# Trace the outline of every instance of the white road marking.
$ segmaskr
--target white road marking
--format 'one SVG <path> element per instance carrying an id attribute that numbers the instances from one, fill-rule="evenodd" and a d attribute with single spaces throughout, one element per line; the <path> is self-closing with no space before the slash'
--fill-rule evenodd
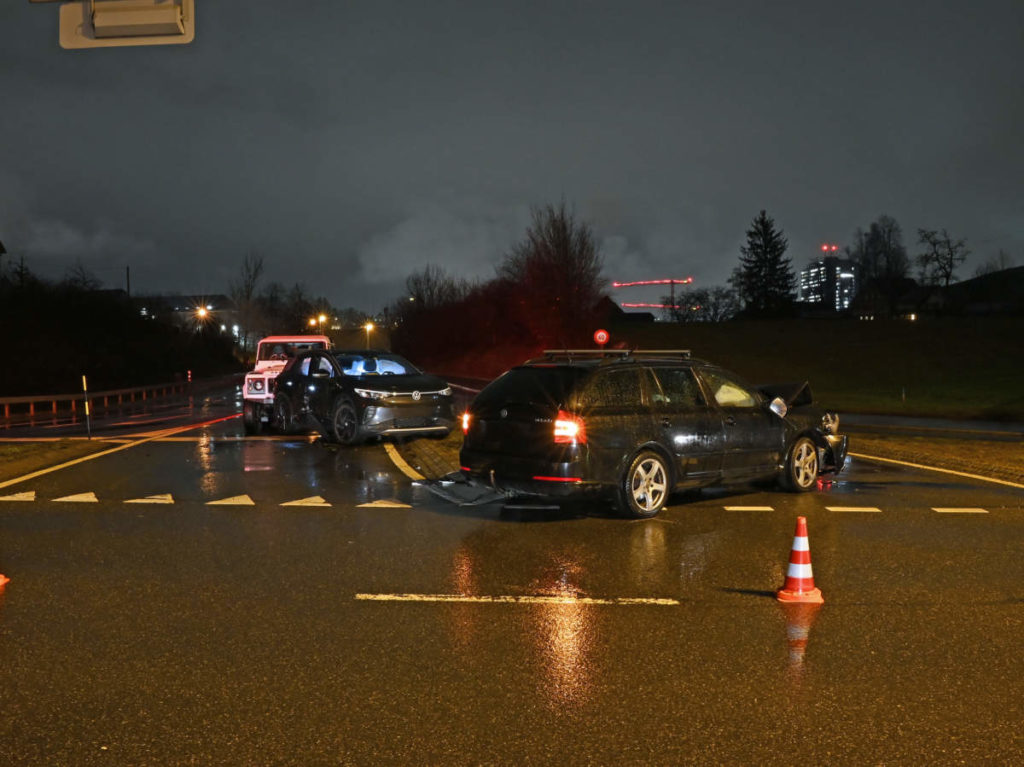
<path id="1" fill-rule="evenodd" d="M 206 505 L 241 505 L 252 506 L 256 503 L 246 494 L 245 494 L 218 500 L 206 502 Z"/>
<path id="2" fill-rule="evenodd" d="M 158 494 L 140 498 L 125 500 L 124 503 L 129 504 L 173 504 L 174 500 L 171 494 Z"/>
<path id="3" fill-rule="evenodd" d="M 385 442 L 384 445 L 385 450 L 392 461 L 408 478 L 415 480 L 423 480 L 426 478 L 417 471 L 404 460 L 392 443 Z"/>
<path id="4" fill-rule="evenodd" d="M 851 512 L 874 513 L 881 513 L 882 509 L 875 507 L 855 507 L 833 506 L 826 506 L 826 510 L 833 512 Z"/>
<path id="5" fill-rule="evenodd" d="M 284 506 L 304 506 L 325 507 L 329 507 L 332 505 L 319 496 L 313 496 L 307 498 L 286 502 L 279 505 Z"/>
<path id="6" fill-rule="evenodd" d="M 374 501 L 357 505 L 357 508 L 413 508 L 408 504 L 402 503 L 398 501 L 386 500 L 376 500 Z"/>
<path id="7" fill-rule="evenodd" d="M 940 513 L 981 514 L 985 514 L 989 513 L 988 510 L 981 508 L 967 508 L 945 507 L 933 507 L 933 511 Z"/>
<path id="8" fill-rule="evenodd" d="M 89 503 L 98 503 L 98 499 L 94 492 L 87 492 L 58 498 L 54 499 L 54 502 Z"/>
<path id="9" fill-rule="evenodd" d="M 36 496 L 35 491 L 29 491 L 6 496 L 0 497 L 0 501 L 15 501 L 19 502 L 30 501 L 36 501 Z"/>
<path id="10" fill-rule="evenodd" d="M 1024 484 L 968 473 L 892 459 L 849 452 L 850 456 L 863 459 L 899 465 L 907 467 L 927 470 L 988 482 L 999 484 L 1016 488 L 1024 489 Z"/>
<path id="11" fill-rule="evenodd" d="M 774 511 L 774 508 L 770 506 L 726 506 L 723 508 L 727 511 L 760 511 L 765 512 L 770 511 Z"/>
<path id="12" fill-rule="evenodd" d="M 509 595 L 487 596 L 476 596 L 453 594 L 371 594 L 361 593 L 355 595 L 356 600 L 365 601 L 439 603 L 479 603 L 532 604 L 631 605 L 677 606 L 681 604 L 678 600 L 662 598 L 601 598 L 568 596 L 517 596 Z"/>

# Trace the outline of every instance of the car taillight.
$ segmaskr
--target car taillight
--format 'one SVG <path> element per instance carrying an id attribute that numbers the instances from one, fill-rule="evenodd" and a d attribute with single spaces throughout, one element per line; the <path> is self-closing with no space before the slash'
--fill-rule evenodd
<path id="1" fill-rule="evenodd" d="M 471 418 L 470 413 L 467 411 L 462 414 L 461 419 L 461 424 L 463 433 L 467 434 L 469 429 Z"/>
<path id="2" fill-rule="evenodd" d="M 584 420 L 580 417 L 559 409 L 554 426 L 554 443 L 559 444 L 585 444 L 587 440 Z"/>

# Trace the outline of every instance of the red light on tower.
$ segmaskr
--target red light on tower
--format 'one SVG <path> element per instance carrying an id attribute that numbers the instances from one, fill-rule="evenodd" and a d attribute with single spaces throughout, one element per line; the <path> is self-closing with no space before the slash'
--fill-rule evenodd
<path id="1" fill-rule="evenodd" d="M 826 253 L 830 252 L 834 253 L 838 251 L 838 244 L 824 243 L 821 246 L 822 252 Z"/>

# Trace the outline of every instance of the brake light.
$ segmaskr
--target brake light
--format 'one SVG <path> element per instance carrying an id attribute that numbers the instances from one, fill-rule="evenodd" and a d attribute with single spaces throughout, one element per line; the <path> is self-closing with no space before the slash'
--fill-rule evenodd
<path id="1" fill-rule="evenodd" d="M 470 413 L 467 411 L 461 415 L 461 424 L 462 430 L 464 434 L 468 434 L 471 418 Z"/>
<path id="2" fill-rule="evenodd" d="M 587 440 L 584 420 L 580 417 L 559 409 L 554 426 L 554 443 L 559 444 L 585 444 Z"/>

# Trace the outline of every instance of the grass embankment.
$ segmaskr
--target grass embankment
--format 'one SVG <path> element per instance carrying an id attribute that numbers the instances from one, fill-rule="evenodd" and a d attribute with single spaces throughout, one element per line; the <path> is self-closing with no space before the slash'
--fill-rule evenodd
<path id="1" fill-rule="evenodd" d="M 97 440 L 68 439 L 33 442 L 20 442 L 0 443 L 0 482 L 25 475 L 110 448 L 110 443 Z"/>
<path id="2" fill-rule="evenodd" d="M 809 380 L 817 402 L 832 409 L 849 412 L 1013 421 L 1024 420 L 1024 318 L 945 318 L 919 321 L 793 320 L 674 324 L 624 324 L 612 329 L 612 342 L 621 341 L 640 348 L 687 348 L 697 357 L 713 360 L 755 382 Z"/>

